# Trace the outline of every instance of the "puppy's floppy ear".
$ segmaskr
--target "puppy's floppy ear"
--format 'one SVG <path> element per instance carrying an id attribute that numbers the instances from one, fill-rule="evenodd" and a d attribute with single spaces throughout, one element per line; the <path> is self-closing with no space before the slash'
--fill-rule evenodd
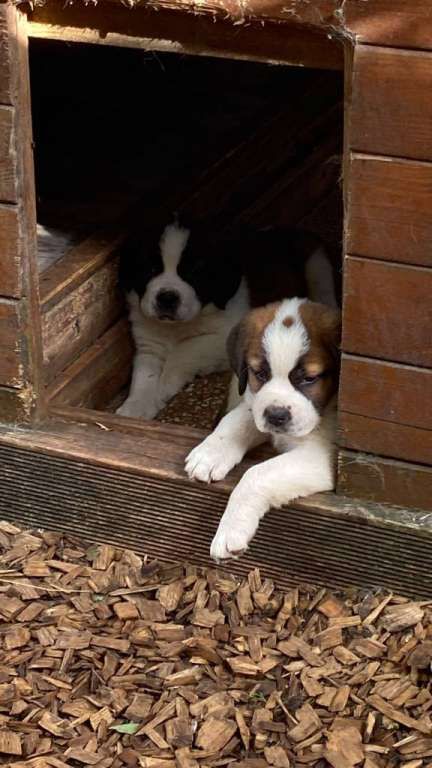
<path id="1" fill-rule="evenodd" d="M 331 307 L 326 308 L 324 327 L 324 340 L 335 362 L 339 363 L 342 326 L 341 310 Z"/>
<path id="2" fill-rule="evenodd" d="M 232 329 L 227 340 L 227 348 L 228 356 L 231 367 L 238 377 L 238 387 L 239 395 L 243 395 L 247 387 L 248 375 L 248 368 L 246 360 L 245 350 L 246 336 L 246 322 L 243 320 Z"/>

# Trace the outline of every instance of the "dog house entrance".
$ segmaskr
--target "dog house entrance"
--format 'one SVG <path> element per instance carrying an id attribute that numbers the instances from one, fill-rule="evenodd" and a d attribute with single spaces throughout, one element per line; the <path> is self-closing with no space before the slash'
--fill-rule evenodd
<path id="1" fill-rule="evenodd" d="M 42 246 L 39 253 L 39 278 L 42 313 L 45 380 L 51 407 L 58 409 L 78 408 L 114 412 L 127 393 L 133 353 L 125 307 L 117 285 L 117 259 L 114 248 L 135 222 L 166 224 L 174 210 L 193 220 L 215 222 L 222 228 L 238 223 L 250 228 L 302 226 L 322 238 L 333 263 L 336 281 L 340 278 L 342 230 L 342 191 L 340 186 L 343 124 L 343 73 L 336 70 L 300 68 L 227 59 L 150 52 L 31 39 L 30 58 L 38 215 L 38 223 L 58 230 L 69 238 L 47 253 Z M 194 381 L 159 413 L 158 420 L 208 430 L 214 426 L 224 407 L 230 374 L 222 373 Z"/>

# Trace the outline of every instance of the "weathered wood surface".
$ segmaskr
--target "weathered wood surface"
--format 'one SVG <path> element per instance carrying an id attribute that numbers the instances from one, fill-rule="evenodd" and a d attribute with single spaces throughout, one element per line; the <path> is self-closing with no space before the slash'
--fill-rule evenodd
<path id="1" fill-rule="evenodd" d="M 338 492 L 344 495 L 373 502 L 383 502 L 400 506 L 407 509 L 416 508 L 432 512 L 432 468 L 418 464 L 409 463 L 362 453 L 358 453 L 342 450 L 339 454 L 338 479 Z"/>
<path id="2" fill-rule="evenodd" d="M 361 45 L 355 47 L 350 134 L 351 148 L 363 152 L 423 160 L 432 160 L 432 148 L 430 138 L 432 131 L 432 103 L 430 97 L 432 86 L 432 53 L 400 50 Z"/>
<path id="3" fill-rule="evenodd" d="M 352 42 L 357 41 L 399 47 L 432 49 L 432 16 L 429 0 L 377 0 L 367 3 L 356 0 L 291 0 L 287 3 L 282 0 L 251 0 L 247 3 L 240 3 L 235 0 L 204 0 L 198 5 L 190 0 L 158 0 L 152 3 L 152 8 L 161 14 L 182 12 L 194 21 L 195 16 L 241 21 L 259 19 L 283 21 L 293 25 L 303 25 L 320 30 L 327 29 L 336 37 Z M 67 26 L 60 18 L 54 0 L 50 1 L 33 13 L 33 19 L 44 18 L 44 23 Z M 102 17 L 112 15 L 118 10 L 119 0 L 99 2 Z M 131 2 L 135 14 L 141 10 L 139 4 Z M 88 5 L 89 18 L 93 7 Z M 106 29 L 106 25 L 102 25 L 102 30 Z M 85 20 L 85 12 L 81 14 Z"/>
<path id="4" fill-rule="evenodd" d="M 0 366 L 0 383 L 22 389 L 15 396 L 6 389 L 0 398 L 0 422 L 23 417 L 28 418 L 38 410 L 38 394 L 42 392 L 40 322 L 36 267 L 36 222 L 29 78 L 25 19 L 12 3 L 0 6 L 0 98 L 7 106 L 0 106 L 0 221 L 0 296 L 4 297 L 1 310 L 1 329 L 2 359 Z M 21 296 L 26 296 L 19 303 L 14 299 Z"/>
<path id="5" fill-rule="evenodd" d="M 15 113 L 13 108 L 8 106 L 0 106 L 0 202 L 17 202 L 17 196 L 16 157 L 14 143 L 14 119 Z"/>
<path id="6" fill-rule="evenodd" d="M 432 465 L 432 430 L 382 420 L 339 410 L 339 445 L 352 450 L 360 451 L 379 456 L 389 457 L 428 465 Z M 345 475 L 349 466 L 344 467 Z M 423 407 L 420 411 L 425 414 Z"/>
<path id="7" fill-rule="evenodd" d="M 48 396 L 51 403 L 56 404 L 64 404 L 91 408 L 95 407 L 103 409 L 127 383 L 130 375 L 133 349 L 127 320 L 122 319 L 103 335 L 53 381 L 48 390 Z M 79 411 L 75 414 L 79 420 Z"/>
<path id="8" fill-rule="evenodd" d="M 78 4 L 63 6 L 54 0 L 41 7 L 35 8 L 30 15 L 29 36 L 71 41 L 113 45 L 196 55 L 228 56 L 234 58 L 283 63 L 327 69 L 343 69 L 343 47 L 339 41 L 332 41 L 322 31 L 291 24 L 288 35 L 285 27 L 270 21 L 264 26 L 252 21 L 244 25 L 234 25 L 221 13 L 217 19 L 207 13 L 181 14 L 162 5 L 152 8 L 139 6 L 130 14 L 130 9 L 111 2 L 85 6 Z"/>
<path id="9" fill-rule="evenodd" d="M 377 44 L 393 47 L 432 50 L 432 7 L 429 0 L 374 0 L 370 2 L 363 2 L 356 0 L 348 0 L 343 6 L 343 22 L 350 31 L 357 42 Z"/>
<path id="10" fill-rule="evenodd" d="M 346 248 L 349 254 L 428 266 L 432 266 L 432 164 L 416 161 L 398 160 L 391 158 L 354 155 L 351 162 Z"/>
<path id="11" fill-rule="evenodd" d="M 50 309 L 42 315 L 42 336 L 45 372 L 45 382 L 49 382 L 84 350 L 85 350 L 118 319 L 124 304 L 118 286 L 118 263 L 116 259 L 105 265 L 69 293 Z"/>
<path id="12" fill-rule="evenodd" d="M 14 87 L 11 58 L 15 56 L 14 43 L 14 38 L 9 35 L 10 26 L 13 22 L 13 17 L 14 11 L 11 3 L 6 3 L 2 2 L 0 5 L 0 104 L 4 104 L 8 105 L 12 104 L 12 92 Z"/>
<path id="13" fill-rule="evenodd" d="M 100 414 L 94 414 L 102 426 L 54 425 L 48 429 L 29 432 L 3 432 L 0 439 L 0 514 L 9 518 L 15 516 L 28 525 L 85 534 L 88 539 L 132 547 L 158 557 L 208 563 L 209 543 L 225 505 L 232 481 L 211 486 L 188 482 L 183 473 L 183 458 L 191 443 L 182 445 L 160 436 L 128 435 L 106 428 Z M 296 502 L 288 509 L 273 511 L 267 515 L 249 553 L 230 564 L 230 570 L 240 572 L 258 564 L 265 565 L 268 577 L 276 576 L 284 581 L 296 580 L 339 585 L 354 583 L 367 587 L 372 583 L 399 589 L 408 594 L 430 595 L 431 520 L 428 515 L 354 502 L 326 494 Z"/>
<path id="14" fill-rule="evenodd" d="M 21 328 L 24 321 L 21 312 L 24 302 L 18 302 L 14 300 L 4 299 L 0 299 L 0 385 L 5 385 L 13 387 L 20 387 L 23 383 L 23 367 L 22 332 Z"/>
<path id="15" fill-rule="evenodd" d="M 344 275 L 344 304 L 342 349 L 347 352 L 393 361 L 428 367 L 432 367 L 432 349 L 431 338 L 432 316 L 432 270 L 424 268 L 346 256 Z"/>
<path id="16" fill-rule="evenodd" d="M 0 246 L 1 262 L 0 285 L 0 295 L 11 297 L 19 297 L 22 292 L 22 275 L 20 265 L 21 246 L 19 230 L 19 216 L 17 207 L 0 204 Z"/>
<path id="17" fill-rule="evenodd" d="M 432 370 L 369 359 L 343 355 L 341 370 L 341 382 L 339 400 L 339 408 L 343 411 L 412 426 L 425 430 L 432 429 Z"/>

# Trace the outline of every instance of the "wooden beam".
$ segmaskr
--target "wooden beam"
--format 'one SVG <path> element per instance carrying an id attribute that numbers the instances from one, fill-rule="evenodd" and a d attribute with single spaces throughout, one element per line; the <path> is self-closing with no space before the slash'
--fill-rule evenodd
<path id="1" fill-rule="evenodd" d="M 233 483 L 245 465 L 227 481 L 210 486 L 188 481 L 183 470 L 184 457 L 193 443 L 193 435 L 182 436 L 180 428 L 169 433 L 167 425 L 146 432 L 129 434 L 114 429 L 114 415 L 107 421 L 99 412 L 93 424 L 53 424 L 43 429 L 24 431 L 3 430 L 0 435 L 0 517 L 19 520 L 21 524 L 68 532 L 84 538 L 133 548 L 162 559 L 181 559 L 208 565 L 209 545 Z M 432 565 L 432 525 L 429 517 L 400 509 L 354 502 L 327 493 L 296 502 L 287 509 L 271 511 L 266 517 L 247 555 L 229 564 L 229 570 L 242 573 L 257 565 L 282 585 L 303 581 L 335 586 L 378 584 L 411 595 L 432 595 L 430 576 Z"/>
<path id="2" fill-rule="evenodd" d="M 348 0 L 343 6 L 343 16 L 346 27 L 353 35 L 358 42 L 405 48 L 432 50 L 432 6 L 429 0 L 373 0 L 373 2 L 359 2 L 359 0 Z"/>
<path id="3" fill-rule="evenodd" d="M 343 69 L 343 48 L 340 42 L 332 40 L 322 31 L 294 23 L 288 24 L 272 23 L 269 19 L 264 26 L 250 19 L 247 24 L 233 25 L 219 5 L 216 15 L 205 4 L 195 5 L 193 14 L 187 3 L 157 4 L 157 8 L 138 6 L 132 10 L 113 1 L 83 6 L 79 4 L 60 5 L 54 0 L 40 7 L 36 7 L 29 17 L 29 34 L 34 37 L 137 48 L 174 53 L 224 57 L 327 69 Z M 294 21 L 293 17 L 289 16 L 284 21 Z"/>

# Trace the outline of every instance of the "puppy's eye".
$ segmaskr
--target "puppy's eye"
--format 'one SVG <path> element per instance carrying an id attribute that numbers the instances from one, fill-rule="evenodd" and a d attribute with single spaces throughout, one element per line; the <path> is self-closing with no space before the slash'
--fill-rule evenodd
<path id="1" fill-rule="evenodd" d="M 316 375 L 304 376 L 303 379 L 302 383 L 306 385 L 310 385 L 314 383 L 319 380 L 322 376 L 322 374 L 320 374 Z"/>
<path id="2" fill-rule="evenodd" d="M 252 369 L 252 372 L 257 379 L 258 380 L 263 383 L 267 382 L 269 378 L 269 374 L 267 370 L 263 369 L 260 369 L 256 370 Z"/>

